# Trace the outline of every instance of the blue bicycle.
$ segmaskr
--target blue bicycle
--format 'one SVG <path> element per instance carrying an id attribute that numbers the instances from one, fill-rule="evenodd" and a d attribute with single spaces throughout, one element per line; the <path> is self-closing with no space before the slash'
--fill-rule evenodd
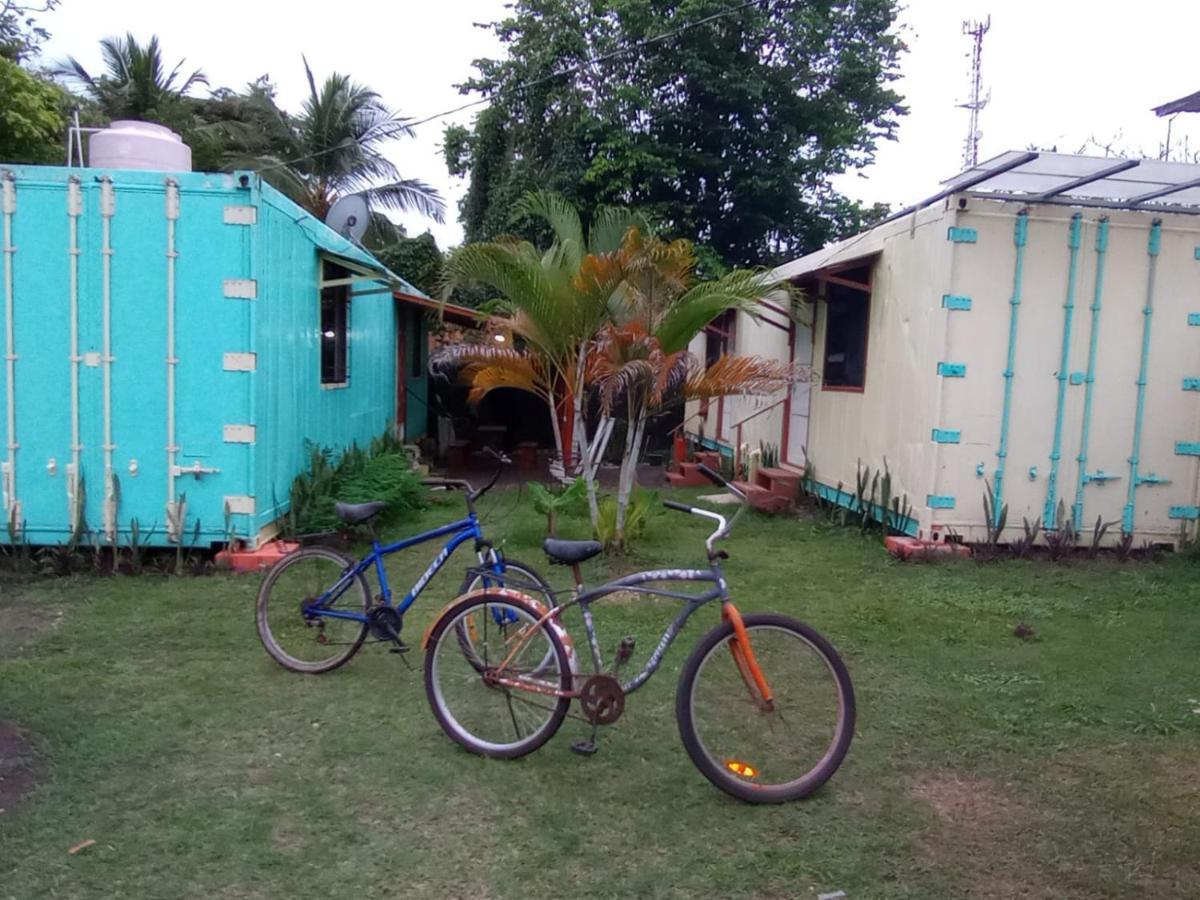
<path id="1" fill-rule="evenodd" d="M 458 596 L 483 588 L 502 587 L 508 582 L 554 606 L 554 591 L 532 567 L 507 559 L 485 537 L 474 504 L 496 484 L 506 459 L 487 484 L 479 489 L 461 479 L 426 479 L 424 485 L 464 490 L 468 516 L 449 524 L 385 546 L 372 534 L 371 552 L 357 561 L 322 545 L 306 547 L 286 556 L 269 571 L 257 595 L 256 618 L 259 637 L 270 656 L 286 669 L 313 675 L 330 671 L 349 661 L 371 635 L 378 642 L 391 644 L 393 653 L 408 650 L 401 638 L 404 614 L 457 548 L 472 540 L 479 566 L 470 568 Z M 394 603 L 384 564 L 384 556 L 444 537 L 449 539 L 419 579 L 398 603 Z M 368 525 L 386 506 L 382 501 L 359 504 L 336 504 L 337 515 L 346 525 Z M 381 589 L 374 598 L 366 576 L 373 566 Z M 474 658 L 469 634 L 459 635 L 465 657 Z"/>

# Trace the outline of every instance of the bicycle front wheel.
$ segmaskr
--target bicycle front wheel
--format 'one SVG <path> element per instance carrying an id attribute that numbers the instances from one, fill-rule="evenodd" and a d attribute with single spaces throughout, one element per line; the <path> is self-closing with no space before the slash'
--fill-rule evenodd
<path id="1" fill-rule="evenodd" d="M 534 751 L 548 741 L 563 723 L 571 699 L 558 693 L 571 690 L 572 674 L 569 654 L 555 626 L 549 621 L 538 624 L 542 616 L 537 607 L 509 592 L 489 592 L 455 604 L 434 624 L 427 643 L 424 670 L 427 697 L 436 718 L 447 735 L 472 753 L 501 758 L 515 758 Z M 472 654 L 463 653 L 459 633 L 470 634 Z"/>
<path id="2" fill-rule="evenodd" d="M 842 763 L 854 735 L 855 703 L 849 672 L 832 646 L 814 629 L 793 619 L 775 614 L 753 614 L 742 617 L 749 643 L 772 697 L 766 703 L 748 670 L 731 623 L 724 623 L 703 636 L 683 667 L 677 693 L 676 714 L 682 742 L 695 765 L 718 789 L 752 803 L 775 803 L 806 797 L 827 781 Z"/>
<path id="3" fill-rule="evenodd" d="M 547 609 L 557 606 L 553 589 L 535 569 L 517 561 L 505 558 L 502 562 L 502 574 L 468 573 L 457 595 L 464 596 L 480 590 L 506 587 L 532 597 L 545 604 Z M 456 634 L 462 650 L 478 671 L 483 671 L 484 664 L 464 620 L 456 628 Z M 548 649 L 541 671 L 549 671 L 554 663 L 553 653 Z M 500 610 L 494 608 L 491 612 L 495 624 L 503 624 L 505 616 Z"/>
<path id="4" fill-rule="evenodd" d="M 361 646 L 366 636 L 368 626 L 364 620 L 337 617 L 336 613 L 368 614 L 371 602 L 370 591 L 363 577 L 344 578 L 355 563 L 335 551 L 320 547 L 309 547 L 288 555 L 271 569 L 262 583 L 256 604 L 256 624 L 261 641 L 271 657 L 290 671 L 312 674 L 328 672 L 349 660 Z M 324 613 L 311 607 L 324 596 Z"/>

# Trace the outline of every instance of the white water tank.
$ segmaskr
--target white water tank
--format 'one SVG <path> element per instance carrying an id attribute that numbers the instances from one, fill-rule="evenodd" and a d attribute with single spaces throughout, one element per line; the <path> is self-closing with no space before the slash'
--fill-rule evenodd
<path id="1" fill-rule="evenodd" d="M 107 128 L 92 134 L 89 140 L 88 166 L 96 168 L 135 169 L 169 172 L 192 171 L 192 152 L 178 134 L 159 124 L 130 120 L 116 120 Z"/>

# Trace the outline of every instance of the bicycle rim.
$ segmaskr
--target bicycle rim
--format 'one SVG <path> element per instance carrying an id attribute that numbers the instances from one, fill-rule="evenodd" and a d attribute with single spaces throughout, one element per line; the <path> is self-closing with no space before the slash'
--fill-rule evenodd
<path id="1" fill-rule="evenodd" d="M 459 592 L 460 597 L 480 590 L 509 587 L 545 604 L 547 609 L 556 606 L 554 594 L 534 570 L 518 562 L 505 559 L 503 573 L 500 577 L 492 573 L 468 576 Z M 466 622 L 459 622 L 455 629 L 459 644 L 475 668 L 482 672 L 485 667 L 481 656 L 474 646 L 474 637 Z M 492 622 L 498 625 L 514 621 L 514 614 L 496 609 L 491 609 Z M 553 649 L 548 649 L 540 667 L 536 670 L 538 674 L 552 671 L 555 662 Z"/>
<path id="2" fill-rule="evenodd" d="M 426 656 L 426 682 L 428 696 L 439 723 L 454 740 L 473 752 L 491 756 L 516 757 L 532 751 L 548 740 L 562 723 L 570 700 L 518 687 L 490 684 L 486 676 L 507 659 L 528 629 L 537 628 L 530 639 L 512 656 L 502 674 L 546 691 L 570 689 L 568 659 L 560 641 L 547 625 L 537 626 L 538 616 L 534 607 L 489 596 L 472 601 L 450 611 L 433 633 Z M 468 632 L 477 661 L 464 653 L 457 635 Z"/>
<path id="3" fill-rule="evenodd" d="M 753 653 L 773 695 L 768 709 L 738 664 L 732 628 L 722 625 L 701 642 L 682 674 L 678 709 L 681 733 L 690 756 L 709 780 L 725 791 L 752 802 L 776 802 L 806 796 L 830 778 L 844 757 L 853 733 L 854 701 L 848 674 L 832 648 L 812 630 L 779 616 L 746 616 L 745 623 Z"/>
<path id="4" fill-rule="evenodd" d="M 350 561 L 333 552 L 310 548 L 284 560 L 269 574 L 260 594 L 257 612 L 258 630 L 264 645 L 272 657 L 290 670 L 314 673 L 327 671 L 345 662 L 357 651 L 366 635 L 367 626 L 364 622 L 324 615 L 319 611 L 304 611 L 337 585 Z M 349 612 L 364 614 L 369 610 L 370 596 L 361 580 L 356 578 L 346 584 L 322 606 L 331 612 Z"/>

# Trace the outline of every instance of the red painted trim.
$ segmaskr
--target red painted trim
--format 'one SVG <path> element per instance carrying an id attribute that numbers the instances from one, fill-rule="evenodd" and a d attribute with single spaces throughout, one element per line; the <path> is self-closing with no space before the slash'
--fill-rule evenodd
<path id="1" fill-rule="evenodd" d="M 398 300 L 405 304 L 440 313 L 443 318 L 460 324 L 477 325 L 482 324 L 489 316 L 476 310 L 448 303 L 444 304 L 427 297 L 422 297 L 397 291 L 392 294 Z"/>
<path id="2" fill-rule="evenodd" d="M 723 438 L 723 424 L 724 402 L 725 398 L 722 396 L 717 399 L 717 419 L 715 436 L 718 441 Z"/>

